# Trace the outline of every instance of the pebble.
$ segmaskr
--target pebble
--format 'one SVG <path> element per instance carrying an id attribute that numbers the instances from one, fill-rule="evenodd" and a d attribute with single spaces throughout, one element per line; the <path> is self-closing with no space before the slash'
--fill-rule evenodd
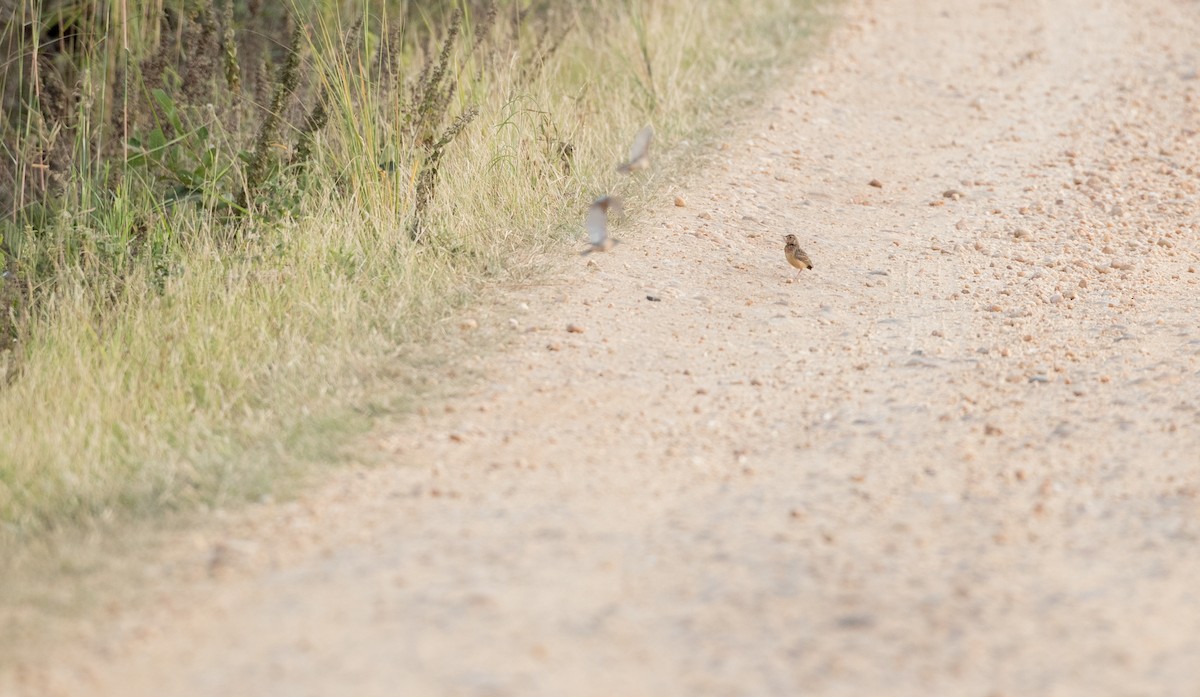
<path id="1" fill-rule="evenodd" d="M 882 189 L 884 184 L 878 179 L 873 179 L 869 181 L 869 186 Z"/>
<path id="2" fill-rule="evenodd" d="M 585 330 L 583 326 L 576 324 L 572 323 L 567 325 L 566 330 L 570 333 L 584 333 Z"/>
<path id="3" fill-rule="evenodd" d="M 478 322 L 474 319 L 469 318 L 464 320 L 460 324 L 460 328 L 464 331 L 470 331 L 474 330 L 478 328 Z"/>
<path id="4" fill-rule="evenodd" d="M 674 197 L 674 205 L 681 208 L 686 206 L 685 200 L 679 196 Z"/>
<path id="5" fill-rule="evenodd" d="M 258 547 L 255 543 L 244 540 L 230 540 L 217 541 L 212 547 L 207 563 L 207 570 L 210 576 L 220 576 L 231 567 L 243 562 L 254 554 Z"/>
<path id="6" fill-rule="evenodd" d="M 874 617 L 870 615 L 846 615 L 837 619 L 836 623 L 839 628 L 848 629 L 867 629 L 873 627 L 876 622 Z"/>

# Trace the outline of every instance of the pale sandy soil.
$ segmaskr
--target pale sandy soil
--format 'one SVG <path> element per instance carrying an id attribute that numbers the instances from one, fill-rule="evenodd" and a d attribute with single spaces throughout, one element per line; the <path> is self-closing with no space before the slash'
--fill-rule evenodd
<path id="1" fill-rule="evenodd" d="M 626 242 L 607 255 L 565 259 L 561 284 L 516 297 L 510 310 L 479 315 L 479 332 L 502 335 L 504 348 L 458 365 L 471 387 L 434 410 L 372 437 L 393 465 L 346 470 L 293 503 L 260 506 L 193 536 L 177 555 L 194 571 L 149 586 L 139 603 L 122 603 L 0 678 L 0 693 L 23 695 L 1200 695 L 1200 4 L 1192 0 L 859 0 L 825 49 L 709 151 L 710 164 L 615 231 Z M 799 277 L 783 263 L 781 235 L 796 232 L 817 266 Z"/>

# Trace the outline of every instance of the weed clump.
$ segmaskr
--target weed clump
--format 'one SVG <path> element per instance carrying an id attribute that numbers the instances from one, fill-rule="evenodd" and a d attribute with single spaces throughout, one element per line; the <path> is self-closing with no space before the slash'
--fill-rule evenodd
<path id="1" fill-rule="evenodd" d="M 421 167 L 417 178 L 412 215 L 409 226 L 409 237 L 414 241 L 420 242 L 426 237 L 428 209 L 433 199 L 439 175 L 439 169 L 445 150 L 478 114 L 478 109 L 472 106 L 458 115 L 446 128 L 442 129 L 452 100 L 458 88 L 458 75 L 451 71 L 450 61 L 461 32 L 463 17 L 461 11 L 456 10 L 452 17 L 436 61 L 425 65 L 411 89 L 410 101 L 406 110 L 404 125 L 409 137 L 423 152 Z M 495 16 L 495 5 L 491 4 L 479 27 L 480 33 L 470 47 L 469 52 L 479 47 Z"/>
<path id="2" fill-rule="evenodd" d="M 279 146 L 279 135 L 284 116 L 284 111 L 291 96 L 298 86 L 300 74 L 300 47 L 301 31 L 297 26 L 292 33 L 286 59 L 280 69 L 269 106 L 255 138 L 254 145 L 247 169 L 245 187 L 238 200 L 238 207 L 245 211 L 251 210 L 261 189 L 265 182 L 274 160 L 272 149 Z"/>
<path id="3" fill-rule="evenodd" d="M 229 91 L 236 96 L 241 94 L 241 68 L 238 59 L 238 53 L 234 22 L 233 0 L 226 0 L 223 17 L 222 54 L 224 65 L 224 74 Z"/>

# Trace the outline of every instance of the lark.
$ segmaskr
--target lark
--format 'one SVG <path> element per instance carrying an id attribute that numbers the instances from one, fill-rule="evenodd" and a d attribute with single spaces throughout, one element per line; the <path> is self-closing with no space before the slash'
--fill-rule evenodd
<path id="1" fill-rule="evenodd" d="M 791 266 L 801 270 L 813 268 L 812 262 L 808 256 L 799 246 L 797 238 L 794 234 L 788 234 L 785 239 L 785 245 L 784 250 L 786 259 Z"/>
<path id="2" fill-rule="evenodd" d="M 654 134 L 653 126 L 647 125 L 637 133 L 629 152 L 628 160 L 616 168 L 618 173 L 629 174 L 635 171 L 643 170 L 649 168 L 649 150 Z"/>
<path id="3" fill-rule="evenodd" d="M 582 256 L 594 252 L 605 252 L 610 250 L 620 241 L 608 235 L 607 226 L 608 212 L 611 210 L 618 213 L 622 210 L 622 203 L 618 197 L 606 195 L 595 200 L 589 208 L 585 221 L 585 227 L 588 232 L 590 247 L 582 252 Z"/>

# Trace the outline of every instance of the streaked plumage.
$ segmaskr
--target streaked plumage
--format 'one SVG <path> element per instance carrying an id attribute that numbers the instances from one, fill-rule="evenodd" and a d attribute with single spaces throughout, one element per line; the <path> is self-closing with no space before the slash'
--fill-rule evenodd
<path id="1" fill-rule="evenodd" d="M 620 212 L 622 208 L 620 198 L 605 195 L 595 200 L 589 208 L 585 221 L 585 227 L 588 234 L 590 246 L 581 253 L 585 255 L 595 251 L 608 251 L 620 241 L 609 236 L 607 230 L 608 211 Z"/>
<path id="2" fill-rule="evenodd" d="M 793 234 L 788 234 L 785 238 L 785 246 L 784 250 L 786 259 L 791 266 L 801 270 L 813 268 L 812 262 L 806 253 L 799 247 L 797 237 Z"/>
<path id="3" fill-rule="evenodd" d="M 637 133 L 630 149 L 628 160 L 617 168 L 618 173 L 626 174 L 645 169 L 649 167 L 649 148 L 653 139 L 654 131 L 652 126 L 647 125 Z"/>

